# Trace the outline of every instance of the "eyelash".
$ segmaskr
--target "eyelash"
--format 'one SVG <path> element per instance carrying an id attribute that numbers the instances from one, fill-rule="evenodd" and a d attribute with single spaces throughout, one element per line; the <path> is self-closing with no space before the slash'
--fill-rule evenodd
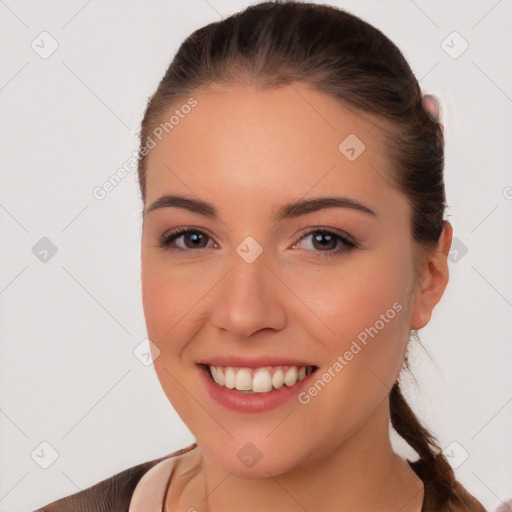
<path id="1" fill-rule="evenodd" d="M 334 237 L 337 241 L 342 242 L 342 248 L 327 250 L 329 251 L 311 251 L 314 252 L 319 253 L 324 257 L 330 258 L 343 255 L 359 247 L 356 243 L 340 233 L 331 229 L 316 228 L 304 233 L 294 246 L 307 237 L 314 234 L 330 235 Z M 173 247 L 171 244 L 183 235 L 191 233 L 205 235 L 209 240 L 213 240 L 208 234 L 198 229 L 184 227 L 186 228 L 177 228 L 162 235 L 159 240 L 159 247 L 168 250 L 181 252 L 187 254 L 196 252 L 206 248 L 192 249 L 185 249 Z"/>

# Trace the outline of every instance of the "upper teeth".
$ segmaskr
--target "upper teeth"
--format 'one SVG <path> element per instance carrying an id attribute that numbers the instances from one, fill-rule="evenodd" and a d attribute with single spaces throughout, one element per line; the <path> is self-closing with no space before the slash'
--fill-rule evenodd
<path id="1" fill-rule="evenodd" d="M 301 380 L 314 369 L 310 366 L 270 366 L 257 368 L 235 367 L 221 367 L 209 366 L 210 371 L 214 381 L 219 384 L 228 388 L 249 392 L 268 392 L 274 389 L 278 389 L 285 385 L 289 387 L 294 385 L 297 381 Z"/>

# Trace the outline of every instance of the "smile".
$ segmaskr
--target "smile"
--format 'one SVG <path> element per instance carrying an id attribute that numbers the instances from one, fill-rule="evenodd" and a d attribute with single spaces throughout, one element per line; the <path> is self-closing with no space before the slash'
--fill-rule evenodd
<path id="1" fill-rule="evenodd" d="M 280 389 L 284 386 L 291 387 L 304 378 L 315 371 L 316 367 L 312 366 L 266 366 L 257 368 L 237 367 L 225 367 L 209 365 L 205 365 L 207 368 L 212 379 L 219 385 L 230 389 L 234 389 L 248 393 L 265 393 Z"/>

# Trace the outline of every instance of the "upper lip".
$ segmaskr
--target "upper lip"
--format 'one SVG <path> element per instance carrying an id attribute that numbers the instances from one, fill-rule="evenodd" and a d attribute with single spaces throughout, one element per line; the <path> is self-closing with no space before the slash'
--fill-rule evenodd
<path id="1" fill-rule="evenodd" d="M 226 367 L 240 367 L 255 368 L 269 366 L 292 366 L 303 367 L 311 366 L 316 367 L 313 363 L 302 360 L 282 357 L 270 356 L 261 356 L 251 358 L 233 355 L 229 355 L 225 356 L 214 356 L 205 358 L 197 362 L 197 364 Z"/>

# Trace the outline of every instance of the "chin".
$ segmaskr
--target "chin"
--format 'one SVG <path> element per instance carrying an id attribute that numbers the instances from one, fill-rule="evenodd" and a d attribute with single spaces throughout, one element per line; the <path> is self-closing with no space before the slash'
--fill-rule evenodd
<path id="1" fill-rule="evenodd" d="M 260 479 L 273 477 L 290 471 L 300 465 L 300 456 L 295 450 L 289 450 L 281 444 L 268 442 L 259 444 L 248 441 L 243 442 L 231 440 L 228 444 L 213 443 L 209 442 L 205 445 L 197 441 L 203 452 L 210 462 L 227 472 L 244 479 Z"/>

